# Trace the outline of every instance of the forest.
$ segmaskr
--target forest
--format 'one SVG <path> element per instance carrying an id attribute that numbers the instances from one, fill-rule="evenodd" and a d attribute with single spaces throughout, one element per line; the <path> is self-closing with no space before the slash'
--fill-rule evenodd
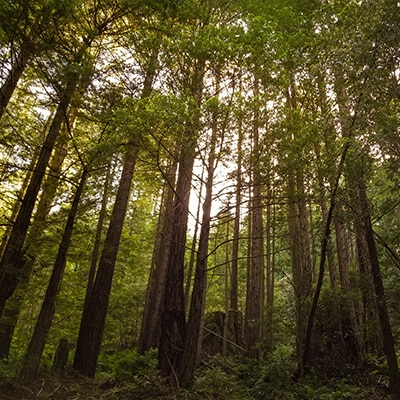
<path id="1" fill-rule="evenodd" d="M 221 400 L 308 399 L 400 399 L 400 3 L 394 0 L 0 0 L 0 399 L 217 399 Z"/>

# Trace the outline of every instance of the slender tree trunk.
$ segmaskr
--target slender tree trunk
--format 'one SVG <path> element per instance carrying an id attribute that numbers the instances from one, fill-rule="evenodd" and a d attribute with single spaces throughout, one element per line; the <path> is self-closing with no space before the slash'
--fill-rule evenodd
<path id="1" fill-rule="evenodd" d="M 81 177 L 68 217 L 51 276 L 35 328 L 34 332 L 25 355 L 19 377 L 20 382 L 28 382 L 32 380 L 36 377 L 39 367 L 41 358 L 56 309 L 56 300 L 60 290 L 65 268 L 67 255 L 71 240 L 73 228 L 84 186 L 88 175 L 88 171 L 84 170 Z"/>
<path id="2" fill-rule="evenodd" d="M 354 224 L 354 228 L 356 235 L 357 263 L 360 280 L 360 286 L 362 297 L 362 322 L 366 352 L 371 354 L 375 353 L 383 355 L 383 347 L 382 338 L 378 329 L 377 330 L 379 316 L 378 315 L 377 301 L 373 287 L 372 267 L 363 226 L 362 216 L 358 211 L 355 213 Z M 358 198 L 353 198 L 353 203 L 356 210 L 360 207 Z M 358 190 L 356 187 L 352 190 Z"/>
<path id="3" fill-rule="evenodd" d="M 351 255 L 351 241 L 345 225 L 340 219 L 340 218 L 336 212 L 335 223 L 335 229 L 336 245 L 338 262 L 340 286 L 344 292 L 352 291 L 350 279 L 350 265 L 352 260 Z M 346 302 L 349 309 L 350 325 L 351 333 L 354 337 L 356 345 L 356 349 L 357 353 L 356 356 L 361 363 L 365 359 L 366 351 L 364 337 L 362 332 L 358 309 L 359 309 L 359 302 L 351 298 Z"/>
<path id="4" fill-rule="evenodd" d="M 393 336 L 386 301 L 381 273 L 373 231 L 367 197 L 364 183 L 360 180 L 357 185 L 357 194 L 358 210 L 364 238 L 367 245 L 368 254 L 371 267 L 371 272 L 373 281 L 374 291 L 383 340 L 384 350 L 385 351 L 389 375 L 389 389 L 395 399 L 400 399 L 400 377 L 398 363 L 395 349 Z"/>
<path id="5" fill-rule="evenodd" d="M 200 114 L 199 108 L 201 103 L 205 65 L 205 60 L 195 60 L 191 91 L 195 102 L 191 123 L 187 125 L 187 129 L 179 160 L 179 168 L 174 203 L 173 225 L 172 240 L 164 245 L 170 246 L 169 253 L 167 279 L 163 302 L 163 312 L 161 322 L 161 333 L 158 356 L 159 368 L 162 374 L 170 379 L 170 383 L 179 386 L 180 365 L 182 358 L 186 334 L 186 322 L 184 304 L 184 260 L 186 245 L 186 239 L 189 208 L 189 201 L 194 163 L 196 154 L 197 136 L 199 132 Z"/>
<path id="6" fill-rule="evenodd" d="M 139 149 L 136 145 L 130 144 L 127 147 L 127 152 L 123 168 L 111 218 L 96 276 L 90 296 L 83 311 L 79 332 L 74 361 L 74 368 L 84 375 L 89 377 L 93 377 L 95 373 L 97 361 L 101 346 L 109 300 L 115 264 L 126 211 L 129 198 L 132 179 Z"/>
<path id="7" fill-rule="evenodd" d="M 273 191 L 271 185 L 271 179 L 267 179 L 267 194 L 266 215 L 266 323 L 266 335 L 270 349 L 272 348 L 274 331 L 273 315 L 274 305 L 275 270 L 275 231 L 274 233 L 275 225 L 275 207 L 272 200 L 273 198 Z"/>
<path id="8" fill-rule="evenodd" d="M 164 190 L 164 198 L 160 212 L 152 263 L 147 291 L 139 343 L 139 352 L 143 354 L 149 349 L 157 347 L 160 339 L 160 321 L 163 310 L 163 304 L 162 304 L 166 283 L 168 266 L 169 250 L 169 246 L 162 245 L 163 241 L 169 241 L 172 237 L 172 228 L 173 206 L 175 182 L 178 162 L 174 159 L 168 172 Z"/>
<path id="9" fill-rule="evenodd" d="M 189 200 L 196 145 L 195 141 L 190 141 L 182 150 L 179 162 L 179 168 L 173 209 L 174 211 L 172 221 L 172 232 L 171 241 L 162 243 L 165 246 L 170 246 L 168 263 L 167 278 L 163 302 L 163 312 L 161 320 L 161 335 L 159 345 L 159 351 L 158 360 L 161 373 L 171 379 L 171 383 L 179 386 L 178 370 L 182 356 L 186 332 L 186 327 L 184 303 L 184 292 L 183 288 L 184 278 L 184 258 L 186 246 L 186 237 L 188 214 Z M 192 136 L 189 130 L 188 137 Z"/>
<path id="10" fill-rule="evenodd" d="M 12 64 L 11 69 L 5 81 L 0 89 L 0 119 L 1 119 L 11 98 L 24 71 L 28 61 L 32 53 L 28 46 L 24 45 Z"/>
<path id="11" fill-rule="evenodd" d="M 107 167 L 104 185 L 100 211 L 98 219 L 91 260 L 88 276 L 88 280 L 86 290 L 84 305 L 84 310 L 87 306 L 87 302 L 89 301 L 95 277 L 99 255 L 101 240 L 102 235 L 104 226 L 104 222 L 107 212 L 108 195 L 113 175 L 112 170 L 112 162 L 110 161 Z"/>
<path id="12" fill-rule="evenodd" d="M 230 295 L 230 308 L 236 312 L 238 309 L 238 272 L 240 229 L 240 225 L 241 205 L 242 197 L 241 193 L 242 189 L 242 174 L 243 152 L 242 148 L 243 142 L 243 133 L 242 120 L 240 116 L 238 123 L 237 161 L 236 183 L 235 204 L 235 212 L 233 233 L 232 254 L 231 272 Z"/>
<path id="13" fill-rule="evenodd" d="M 45 227 L 45 222 L 55 196 L 57 188 L 59 184 L 59 178 L 62 164 L 67 152 L 66 140 L 62 139 L 56 147 L 56 152 L 52 158 L 49 168 L 50 173 L 43 185 L 42 192 L 33 220 L 32 225 L 26 240 L 26 245 L 23 254 L 25 255 L 14 263 L 21 272 L 21 281 L 16 290 L 7 303 L 0 321 L 0 336 L 2 339 L 0 342 L 0 359 L 8 357 L 13 336 L 25 295 L 27 285 L 31 275 L 36 258 L 37 249 L 40 245 L 43 231 Z"/>
<path id="14" fill-rule="evenodd" d="M 260 342 L 262 335 L 263 312 L 264 302 L 264 245 L 263 222 L 262 218 L 263 210 L 261 195 L 261 174 L 259 162 L 260 152 L 261 147 L 260 140 L 260 120 L 257 107 L 254 111 L 252 132 L 253 138 L 253 149 L 251 161 L 252 167 L 251 192 L 251 218 L 252 222 L 251 249 L 250 271 L 249 278 L 250 280 L 246 296 L 245 335 L 249 357 L 260 357 Z M 259 85 L 258 78 L 255 76 L 254 91 L 255 96 L 259 96 Z"/>
<path id="15" fill-rule="evenodd" d="M 228 337 L 229 319 L 230 315 L 229 310 L 229 303 L 230 299 L 229 292 L 229 277 L 230 273 L 229 269 L 230 261 L 230 255 L 231 253 L 229 244 L 230 234 L 230 213 L 227 214 L 226 231 L 225 240 L 226 244 L 225 249 L 225 254 L 224 293 L 224 315 L 223 332 L 222 355 L 224 357 L 226 357 L 228 352 Z M 230 204 L 229 207 L 230 210 Z"/>
<path id="16" fill-rule="evenodd" d="M 190 292 L 191 284 L 193 276 L 193 269 L 195 264 L 196 256 L 197 236 L 198 238 L 199 223 L 201 207 L 201 201 L 199 200 L 197 209 L 196 213 L 196 217 L 191 249 L 190 256 L 189 265 L 186 278 L 186 282 L 184 294 L 185 298 L 185 310 L 189 310 L 188 309 L 190 298 Z M 204 172 L 204 167 L 203 167 L 200 181 L 199 196 L 198 194 L 199 199 L 202 199 L 203 188 Z"/>
<path id="17" fill-rule="evenodd" d="M 303 179 L 302 173 L 297 171 L 290 171 L 288 181 L 289 217 L 289 232 L 292 272 L 295 297 L 296 315 L 296 328 L 297 332 L 296 337 L 296 347 L 300 368 L 302 371 L 302 355 L 304 351 L 304 346 L 306 334 L 307 316 L 307 306 L 306 301 L 311 297 L 312 281 L 312 271 L 308 235 L 308 224 L 305 200 Z"/>
<path id="18" fill-rule="evenodd" d="M 30 223 L 32 214 L 43 179 L 63 121 L 66 119 L 67 113 L 71 98 L 76 90 L 80 79 L 79 74 L 65 84 L 65 88 L 60 94 L 60 100 L 46 138 L 40 152 L 39 157 L 14 224 L 2 257 L 0 261 L 0 318 L 2 314 L 7 300 L 14 292 L 21 278 L 21 271 L 15 261 L 20 259 L 23 256 L 22 251 Z M 90 43 L 85 43 L 77 52 L 74 58 L 74 63 L 80 64 Z"/>
<path id="19" fill-rule="evenodd" d="M 14 292 L 21 278 L 21 270 L 15 265 L 15 260 L 19 260 L 22 256 L 22 249 L 30 223 L 31 217 L 47 166 L 59 132 L 62 122 L 65 117 L 72 93 L 77 84 L 72 84 L 65 92 L 61 99 L 49 131 L 40 153 L 39 158 L 29 184 L 18 214 L 14 224 L 2 258 L 0 262 L 0 316 L 2 314 L 6 301 Z"/>
<path id="20" fill-rule="evenodd" d="M 182 358 L 180 365 L 179 376 L 180 382 L 185 386 L 189 386 L 192 382 L 198 351 L 201 323 L 204 313 L 208 255 L 211 213 L 212 198 L 216 155 L 216 144 L 218 131 L 217 126 L 217 111 L 215 111 L 213 118 L 212 130 L 210 146 L 210 151 L 207 169 L 207 181 L 205 187 L 205 199 L 204 197 L 202 220 L 196 262 L 196 267 L 192 294 L 186 333 Z M 217 76 L 217 87 L 216 92 L 219 93 L 219 81 Z"/>

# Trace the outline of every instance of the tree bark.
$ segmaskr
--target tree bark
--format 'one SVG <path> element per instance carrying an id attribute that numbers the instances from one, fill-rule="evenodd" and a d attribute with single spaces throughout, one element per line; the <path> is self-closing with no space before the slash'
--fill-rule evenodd
<path id="1" fill-rule="evenodd" d="M 35 378 L 40 365 L 40 361 L 54 316 L 56 309 L 56 300 L 60 290 L 65 268 L 68 250 L 70 245 L 74 223 L 76 218 L 81 197 L 88 174 L 88 170 L 84 170 L 81 177 L 68 217 L 51 276 L 35 328 L 27 350 L 25 354 L 21 370 L 19 374 L 19 380 L 22 382 L 29 382 Z"/>
<path id="2" fill-rule="evenodd" d="M 364 239 L 367 245 L 369 259 L 371 267 L 371 271 L 377 306 L 377 310 L 379 318 L 383 340 L 384 348 L 388 367 L 389 377 L 389 389 L 394 398 L 400 399 L 400 377 L 398 363 L 394 343 L 390 320 L 387 307 L 384 289 L 373 230 L 366 192 L 365 184 L 360 180 L 357 185 L 357 197 L 359 208 L 358 210 L 360 217 Z"/>
<path id="3" fill-rule="evenodd" d="M 251 247 L 250 272 L 248 276 L 250 281 L 247 287 L 246 300 L 245 331 L 245 336 L 249 357 L 259 357 L 260 353 L 260 342 L 262 335 L 263 312 L 264 300 L 264 246 L 263 223 L 262 215 L 263 207 L 261 197 L 261 174 L 259 162 L 261 148 L 259 134 L 259 119 L 258 110 L 254 110 L 253 131 L 253 149 L 251 162 L 252 168 L 251 191 L 251 218 L 252 222 Z M 258 80 L 256 77 L 254 88 L 255 95 L 258 96 Z"/>
<path id="4" fill-rule="evenodd" d="M 103 232 L 103 228 L 104 222 L 107 212 L 108 193 L 110 188 L 113 173 L 111 172 L 112 168 L 112 164 L 110 160 L 107 166 L 107 168 L 104 185 L 100 211 L 97 223 L 96 231 L 91 259 L 91 262 L 89 270 L 84 305 L 84 310 L 87 306 L 87 303 L 90 297 L 93 285 L 94 280 L 96 275 L 97 266 L 99 255 L 99 251 L 101 243 L 101 237 Z"/>
<path id="5" fill-rule="evenodd" d="M 32 53 L 27 46 L 22 46 L 22 48 L 12 64 L 11 69 L 5 81 L 0 89 L 0 120 L 5 112 L 7 106 L 13 94 L 24 71 L 28 61 Z"/>
<path id="6" fill-rule="evenodd" d="M 190 89 L 193 96 L 194 102 L 191 121 L 186 125 L 186 133 L 182 144 L 174 203 L 174 211 L 172 223 L 172 241 L 162 244 L 170 246 L 169 253 L 167 279 L 163 302 L 163 312 L 161 322 L 161 333 L 158 357 L 159 368 L 162 374 L 170 379 L 171 384 L 179 386 L 179 374 L 186 335 L 186 322 L 184 304 L 184 262 L 190 194 L 194 163 L 196 154 L 197 136 L 199 132 L 200 114 L 200 107 L 202 95 L 205 66 L 205 60 L 199 59 L 194 63 Z"/>
<path id="7" fill-rule="evenodd" d="M 201 226 L 199 241 L 197 252 L 195 275 L 188 320 L 187 324 L 187 328 L 179 374 L 179 379 L 182 385 L 188 387 L 192 382 L 198 351 L 201 325 L 204 315 L 207 268 L 211 214 L 211 210 L 215 168 L 216 156 L 216 146 L 218 130 L 217 125 L 217 111 L 215 110 L 212 123 L 212 131 L 210 143 L 210 150 L 207 168 L 207 180 L 205 186 L 205 193 Z M 216 92 L 219 93 L 219 77 L 217 77 L 217 85 Z"/>
<path id="8" fill-rule="evenodd" d="M 189 264 L 186 276 L 186 282 L 184 291 L 185 305 L 185 310 L 188 310 L 190 301 L 190 293 L 191 285 L 193 277 L 193 271 L 195 264 L 196 256 L 196 250 L 198 239 L 198 232 L 200 223 L 201 201 L 199 200 L 197 207 L 196 214 L 195 224 L 190 254 Z M 200 185 L 198 197 L 199 199 L 202 199 L 204 176 L 204 168 L 203 166 L 200 181 Z"/>
<path id="9" fill-rule="evenodd" d="M 49 212 L 57 190 L 62 164 L 67 152 L 66 140 L 63 137 L 56 147 L 56 151 L 50 163 L 49 169 L 50 173 L 43 185 L 42 192 L 26 242 L 25 248 L 23 252 L 24 256 L 14 262 L 17 268 L 21 270 L 21 281 L 16 290 L 7 303 L 4 310 L 3 315 L 0 319 L 0 336 L 2 339 L 0 342 L 0 359 L 8 357 L 13 336 L 25 295 L 26 287 L 29 281 L 36 258 L 37 249 L 40 245 L 40 242 L 45 225 L 46 218 Z"/>
<path id="10" fill-rule="evenodd" d="M 29 228 L 31 217 L 36 201 L 45 173 L 50 157 L 58 136 L 62 122 L 65 118 L 72 94 L 78 82 L 74 81 L 69 83 L 61 98 L 47 136 L 42 148 L 34 171 L 27 189 L 18 214 L 14 224 L 2 258 L 0 262 L 0 317 L 2 314 L 6 301 L 14 292 L 21 278 L 21 271 L 14 261 L 19 259 L 23 256 L 22 251 L 23 245 Z"/>
<path id="11" fill-rule="evenodd" d="M 166 283 L 168 266 L 169 250 L 169 246 L 162 245 L 164 241 L 171 241 L 172 233 L 173 201 L 177 167 L 177 162 L 174 158 L 167 175 L 164 190 L 164 198 L 159 217 L 158 226 L 154 248 L 153 259 L 150 273 L 142 322 L 139 344 L 139 352 L 143 354 L 150 349 L 158 346 L 160 335 L 160 321 L 163 310 L 163 304 L 162 304 Z"/>
<path id="12" fill-rule="evenodd" d="M 113 209 L 109 226 L 105 240 L 96 276 L 90 296 L 83 311 L 79 332 L 73 367 L 82 374 L 89 377 L 93 377 L 95 373 L 97 361 L 101 346 L 108 306 L 115 264 L 126 211 L 129 198 L 132 179 L 139 149 L 136 145 L 130 143 L 127 147 L 127 152 Z"/>
<path id="13" fill-rule="evenodd" d="M 237 161 L 236 182 L 235 205 L 235 210 L 233 234 L 232 249 L 231 277 L 230 284 L 230 308 L 236 312 L 238 309 L 238 279 L 239 251 L 241 206 L 242 197 L 241 193 L 242 189 L 242 174 L 243 152 L 242 148 L 243 144 L 243 126 L 242 119 L 240 116 L 238 123 Z"/>

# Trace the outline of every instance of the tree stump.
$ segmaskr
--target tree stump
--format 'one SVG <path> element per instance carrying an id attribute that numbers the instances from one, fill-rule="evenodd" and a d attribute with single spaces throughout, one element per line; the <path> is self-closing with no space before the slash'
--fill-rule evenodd
<path id="1" fill-rule="evenodd" d="M 61 338 L 57 347 L 52 367 L 52 371 L 59 373 L 65 368 L 68 362 L 68 361 L 70 346 L 67 339 L 63 338 Z"/>

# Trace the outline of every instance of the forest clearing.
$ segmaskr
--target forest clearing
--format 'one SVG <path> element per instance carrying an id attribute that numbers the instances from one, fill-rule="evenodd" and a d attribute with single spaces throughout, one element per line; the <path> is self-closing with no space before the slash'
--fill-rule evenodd
<path id="1" fill-rule="evenodd" d="M 0 399 L 251 399 L 400 399 L 400 37 L 400 3 L 393 0 L 0 0 Z"/>

